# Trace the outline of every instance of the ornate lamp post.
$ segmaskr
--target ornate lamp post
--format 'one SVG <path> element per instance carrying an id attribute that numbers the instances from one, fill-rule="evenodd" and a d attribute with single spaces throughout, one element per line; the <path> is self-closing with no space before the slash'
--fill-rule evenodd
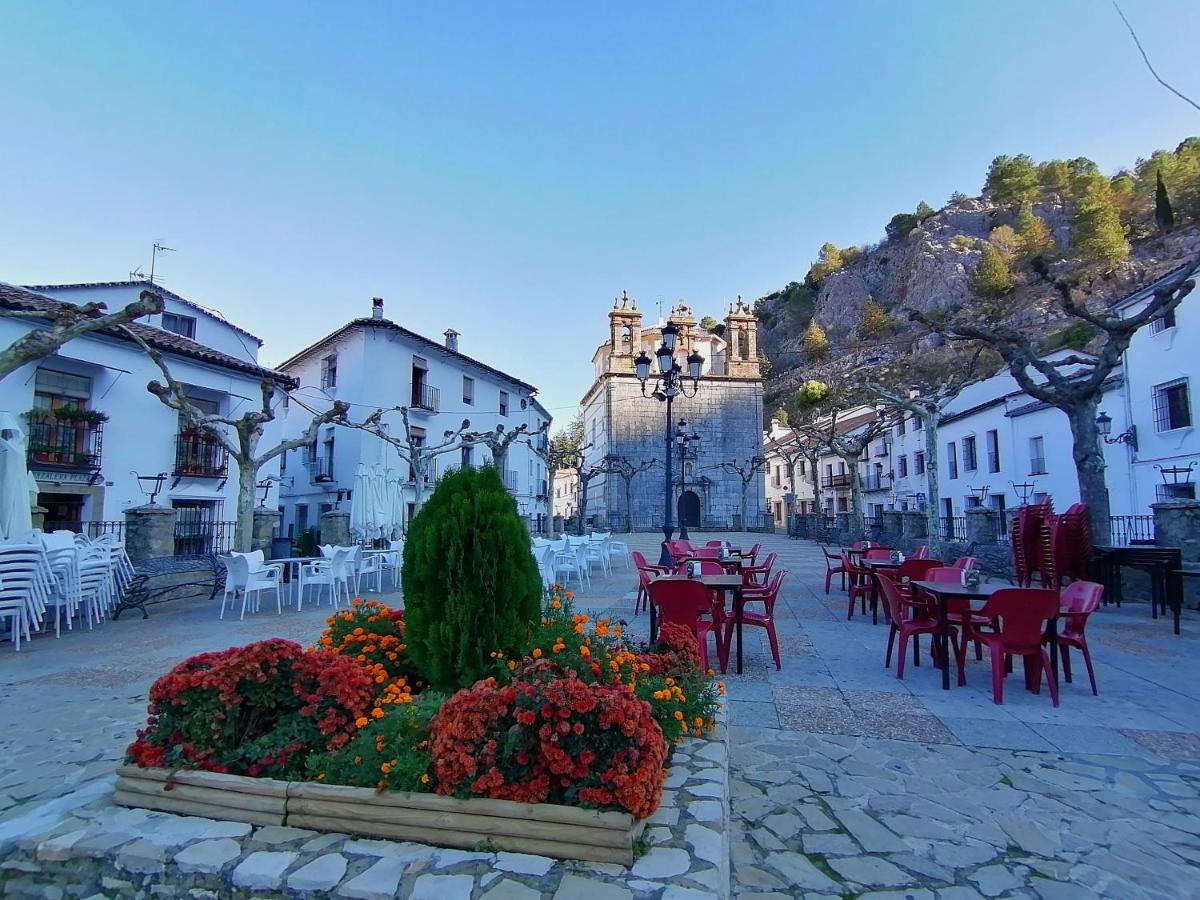
<path id="1" fill-rule="evenodd" d="M 1108 437 L 1112 430 L 1112 418 L 1102 410 L 1097 417 L 1096 421 L 1097 429 L 1106 444 L 1115 444 L 1124 443 L 1129 445 L 1133 451 L 1137 452 L 1138 448 L 1136 426 L 1131 425 L 1129 429 L 1112 438 Z"/>
<path id="2" fill-rule="evenodd" d="M 1010 484 L 1013 488 L 1020 501 L 1020 506 L 1027 506 L 1036 486 L 1036 482 L 1031 482 L 1015 483 L 1010 480 Z"/>
<path id="3" fill-rule="evenodd" d="M 697 445 L 702 438 L 698 433 L 694 432 L 690 435 L 686 433 L 686 420 L 679 420 L 675 433 L 675 438 L 680 454 L 680 474 L 681 478 L 680 485 L 681 497 L 686 485 L 686 460 L 690 446 Z M 681 507 L 679 512 L 680 538 L 684 540 L 689 539 L 687 522 Z"/>
<path id="4" fill-rule="evenodd" d="M 671 488 L 673 436 L 672 427 L 672 406 L 674 398 L 681 395 L 691 397 L 696 396 L 704 358 L 694 351 L 686 358 L 687 374 L 675 359 L 679 328 L 669 321 L 662 329 L 662 343 L 656 352 L 658 371 L 653 389 L 647 395 L 647 384 L 651 375 L 651 358 L 642 350 L 634 361 L 636 375 L 640 382 L 643 396 L 651 396 L 666 404 L 665 413 L 664 520 L 662 529 L 664 536 L 660 558 L 660 565 L 670 565 L 672 561 L 666 545 L 675 531 L 672 516 L 672 492 Z M 688 379 L 692 382 L 690 392 L 687 383 Z"/>

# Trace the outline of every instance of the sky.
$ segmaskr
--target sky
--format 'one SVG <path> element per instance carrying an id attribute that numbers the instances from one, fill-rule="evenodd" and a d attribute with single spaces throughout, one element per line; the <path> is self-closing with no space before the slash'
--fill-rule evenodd
<path id="1" fill-rule="evenodd" d="M 222 313 L 265 340 L 261 361 L 275 364 L 384 299 L 386 316 L 433 338 L 453 326 L 463 351 L 540 387 L 540 399 L 564 425 L 592 380 L 591 355 L 607 334 L 606 312 L 624 289 L 650 314 L 683 298 L 701 315 L 720 317 L 737 294 L 752 300 L 803 276 L 823 241 L 847 245 L 878 241 L 890 216 L 925 200 L 937 208 L 956 190 L 977 194 L 989 161 L 998 153 L 1028 153 L 1038 159 L 1088 155 L 1109 173 L 1200 131 L 1200 114 L 1155 84 L 1111 5 L 1103 0 L 879 0 L 732 4 L 678 3 L 123 2 L 119 4 L 0 1 L 0 95 L 7 129 L 0 146 L 0 281 L 26 284 L 118 280 L 148 266 L 156 239 L 175 249 L 156 268 L 163 286 Z M 1200 6 L 1195 0 L 1124 0 L 1124 7 L 1161 74 L 1193 97 L 1200 94 L 1195 48 Z"/>

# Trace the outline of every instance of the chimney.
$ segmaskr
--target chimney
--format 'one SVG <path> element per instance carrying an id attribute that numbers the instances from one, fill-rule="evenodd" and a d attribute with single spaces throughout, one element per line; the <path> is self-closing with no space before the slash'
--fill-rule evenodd
<path id="1" fill-rule="evenodd" d="M 459 333 L 452 329 L 448 329 L 444 332 L 445 340 L 445 347 L 454 352 L 458 352 L 458 343 Z"/>
<path id="2" fill-rule="evenodd" d="M 376 320 L 381 320 L 383 317 L 383 299 L 379 297 L 372 298 L 372 318 Z"/>

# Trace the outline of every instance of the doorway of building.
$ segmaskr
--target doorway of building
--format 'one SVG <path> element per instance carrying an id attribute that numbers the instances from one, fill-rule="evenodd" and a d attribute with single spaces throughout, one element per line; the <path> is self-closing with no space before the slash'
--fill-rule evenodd
<path id="1" fill-rule="evenodd" d="M 678 517 L 681 524 L 685 524 L 690 528 L 696 528 L 700 527 L 701 507 L 699 496 L 694 492 L 689 490 L 682 493 L 678 502 Z"/>
<path id="2" fill-rule="evenodd" d="M 49 493 L 38 493 L 38 505 L 47 510 L 44 519 L 44 531 L 66 530 L 78 533 L 82 531 L 84 497 L 80 495 Z"/>

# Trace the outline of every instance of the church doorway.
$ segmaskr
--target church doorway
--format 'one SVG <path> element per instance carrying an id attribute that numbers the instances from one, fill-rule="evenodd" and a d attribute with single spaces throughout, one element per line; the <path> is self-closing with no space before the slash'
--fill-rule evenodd
<path id="1" fill-rule="evenodd" d="M 690 528 L 698 528 L 701 523 L 701 504 L 698 495 L 690 489 L 682 493 L 678 502 L 678 516 L 681 524 L 685 524 Z"/>

